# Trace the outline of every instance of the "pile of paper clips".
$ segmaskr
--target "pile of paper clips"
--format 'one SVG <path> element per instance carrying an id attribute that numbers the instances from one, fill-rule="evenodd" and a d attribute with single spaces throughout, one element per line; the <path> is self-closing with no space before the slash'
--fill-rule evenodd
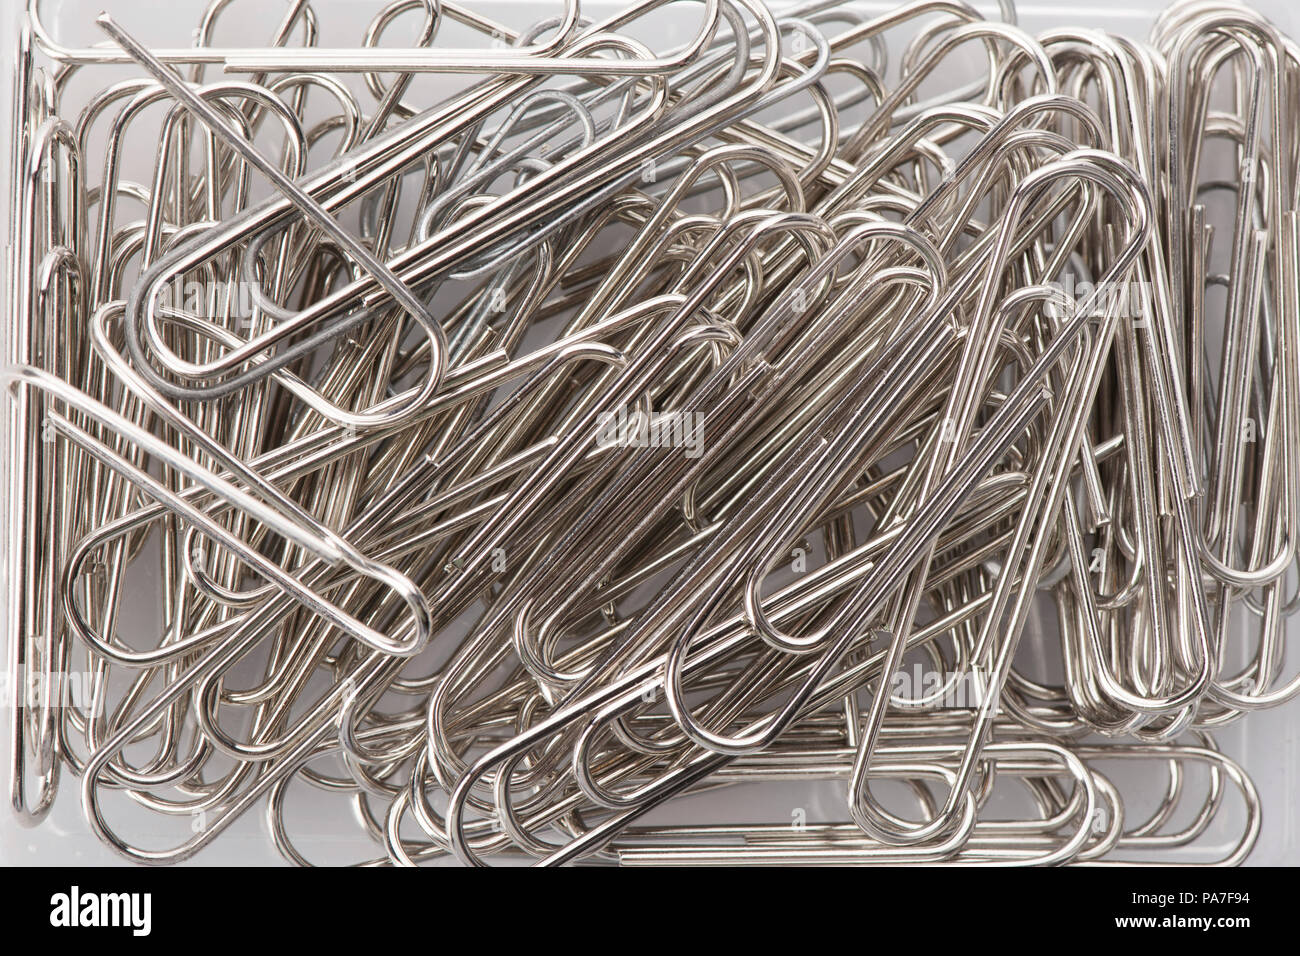
<path id="1" fill-rule="evenodd" d="M 991 21 L 958 0 L 915 0 L 882 15 L 826 0 L 775 13 L 758 0 L 638 0 L 610 15 L 558 0 L 513 27 L 446 0 L 376 0 L 353 30 L 325 0 L 259 4 L 212 0 L 187 46 L 144 46 L 149 17 L 124 3 L 64 46 L 30 0 L 17 56 L 6 392 L 9 396 L 8 599 L 14 808 L 36 824 L 71 777 L 95 834 L 130 860 L 163 864 L 193 856 L 245 814 L 265 814 L 278 853 L 299 864 L 349 826 L 371 843 L 370 863 L 534 861 L 642 864 L 892 863 L 1241 862 L 1254 846 L 1267 806 L 1210 733 L 1300 692 L 1285 666 L 1286 619 L 1296 608 L 1300 457 L 1300 49 L 1249 8 L 1191 1 L 1165 11 L 1145 44 L 1093 30 L 1022 31 L 1009 4 Z M 768 819 L 699 815 L 740 789 L 770 791 Z M 811 814 L 790 792 L 833 786 L 839 812 Z"/>

